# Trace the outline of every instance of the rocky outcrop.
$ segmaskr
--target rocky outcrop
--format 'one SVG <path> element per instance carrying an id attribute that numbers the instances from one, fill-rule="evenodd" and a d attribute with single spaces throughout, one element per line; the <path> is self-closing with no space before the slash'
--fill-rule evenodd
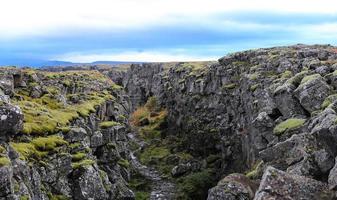
<path id="1" fill-rule="evenodd" d="M 78 72 L 62 73 L 42 72 L 31 70 L 4 69 L 0 69 L 0 73 L 6 74 L 7 79 L 3 79 L 0 86 L 3 92 L 0 96 L 0 199 L 101 199 L 134 199 L 135 195 L 128 187 L 127 182 L 130 178 L 130 171 L 128 163 L 130 159 L 130 152 L 126 135 L 130 131 L 127 121 L 127 117 L 130 111 L 128 99 L 120 89 L 114 87 L 113 83 L 96 72 Z"/>
<path id="2" fill-rule="evenodd" d="M 148 97 L 155 96 L 159 99 L 160 104 L 168 110 L 168 130 L 163 137 L 170 135 L 178 137 L 184 149 L 202 161 L 212 154 L 221 154 L 221 169 L 217 170 L 219 177 L 235 172 L 243 173 L 248 170 L 254 171 L 254 165 L 262 160 L 261 170 L 270 165 L 289 173 L 314 179 L 327 183 L 330 174 L 329 181 L 333 187 L 333 174 L 331 170 L 335 164 L 336 150 L 336 104 L 335 83 L 337 55 L 335 47 L 327 45 L 297 45 L 288 47 L 280 47 L 245 51 L 231 54 L 219 59 L 218 63 L 190 63 L 152 64 L 132 65 L 123 77 L 123 85 L 131 99 L 133 109 L 139 105 L 143 105 Z M 186 173 L 185 165 L 177 165 L 173 174 Z"/>
<path id="3" fill-rule="evenodd" d="M 315 180 L 304 177 L 294 175 L 283 172 L 272 167 L 268 167 L 265 172 L 262 178 L 260 186 L 255 196 L 254 200 L 277 199 L 332 199 L 334 194 L 328 191 L 328 188 L 326 184 L 319 182 Z"/>

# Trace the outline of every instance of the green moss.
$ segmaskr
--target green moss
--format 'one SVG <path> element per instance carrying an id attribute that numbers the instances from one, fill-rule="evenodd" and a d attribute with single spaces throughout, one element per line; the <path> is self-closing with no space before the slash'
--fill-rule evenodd
<path id="1" fill-rule="evenodd" d="M 84 159 L 86 156 L 86 154 L 81 152 L 77 152 L 77 153 L 72 155 L 72 161 L 77 162 Z"/>
<path id="2" fill-rule="evenodd" d="M 190 174 L 186 176 L 179 179 L 178 182 L 178 199 L 207 199 L 208 189 L 214 186 L 215 185 L 215 181 L 213 177 L 213 172 L 207 169 L 202 171 Z"/>
<path id="3" fill-rule="evenodd" d="M 69 198 L 63 195 L 57 195 L 50 193 L 52 192 L 47 192 L 49 193 L 47 194 L 50 200 L 69 200 Z"/>
<path id="4" fill-rule="evenodd" d="M 138 200 L 145 200 L 149 199 L 150 195 L 151 188 L 150 183 L 147 179 L 138 173 L 131 175 L 131 179 L 129 182 L 129 186 L 135 193 L 135 199 Z"/>
<path id="5" fill-rule="evenodd" d="M 284 121 L 275 126 L 274 130 L 273 131 L 274 134 L 279 135 L 283 134 L 286 131 L 288 131 L 299 128 L 300 127 L 305 123 L 305 119 L 293 118 L 291 118 Z"/>
<path id="6" fill-rule="evenodd" d="M 286 83 L 295 85 L 296 86 L 300 85 L 301 82 L 304 77 L 308 75 L 308 71 L 303 71 L 299 73 L 298 73 L 294 76 L 286 81 Z"/>
<path id="7" fill-rule="evenodd" d="M 120 159 L 118 162 L 119 165 L 125 168 L 129 168 L 130 166 L 130 164 L 128 160 L 124 159 Z"/>
<path id="8" fill-rule="evenodd" d="M 24 196 L 20 196 L 20 200 L 29 200 L 30 199 L 28 195 L 22 195 Z"/>
<path id="9" fill-rule="evenodd" d="M 149 112 L 153 112 L 158 111 L 159 105 L 157 98 L 154 96 L 150 96 L 152 97 L 149 97 L 145 105 L 145 108 L 147 108 Z"/>
<path id="10" fill-rule="evenodd" d="M 33 158 L 40 159 L 44 157 L 50 153 L 51 152 L 55 151 L 56 148 L 65 145 L 69 144 L 59 136 L 50 136 L 48 137 L 39 137 L 34 139 L 29 143 L 10 143 L 10 144 L 20 155 L 20 159 L 25 160 L 26 160 L 31 157 Z"/>
<path id="11" fill-rule="evenodd" d="M 249 74 L 248 77 L 250 80 L 257 80 L 259 78 L 260 74 L 258 73 L 252 73 L 254 74 Z"/>
<path id="12" fill-rule="evenodd" d="M 0 167 L 6 166 L 10 165 L 11 162 L 8 158 L 4 157 L 0 157 Z"/>
<path id="13" fill-rule="evenodd" d="M 251 179 L 256 179 L 260 177 L 262 173 L 263 161 L 259 161 L 261 162 L 257 162 L 253 167 L 252 170 L 246 173 L 246 176 Z"/>
<path id="14" fill-rule="evenodd" d="M 123 87 L 119 85 L 115 84 L 112 84 L 111 89 L 114 90 L 119 90 L 123 89 Z"/>
<path id="15" fill-rule="evenodd" d="M 252 85 L 250 88 L 250 91 L 253 92 L 259 87 L 260 87 L 260 84 L 254 84 L 256 85 Z"/>
<path id="16" fill-rule="evenodd" d="M 227 84 L 222 86 L 223 89 L 229 89 L 227 90 L 231 89 L 234 89 L 237 85 L 234 83 L 230 83 L 232 84 Z"/>
<path id="17" fill-rule="evenodd" d="M 281 78 L 286 79 L 288 79 L 292 77 L 293 75 L 292 71 L 287 70 L 281 74 Z"/>
<path id="18" fill-rule="evenodd" d="M 150 194 L 151 193 L 147 192 L 137 191 L 139 192 L 135 192 L 135 200 L 148 200 L 150 198 Z"/>
<path id="19" fill-rule="evenodd" d="M 170 150 L 164 147 L 153 147 L 153 146 L 143 150 L 145 151 L 141 153 L 140 157 L 140 161 L 145 164 L 147 165 L 152 161 L 160 160 L 164 158 L 170 154 Z"/>
<path id="20" fill-rule="evenodd" d="M 122 125 L 120 123 L 113 121 L 105 121 L 100 123 L 99 122 L 99 127 L 104 129 L 107 128 L 115 126 Z"/>
<path id="21" fill-rule="evenodd" d="M 332 103 L 337 100 L 337 94 L 333 94 L 333 95 L 328 96 L 324 101 L 321 106 L 322 109 L 324 109 L 330 105 Z"/>
<path id="22" fill-rule="evenodd" d="M 88 159 L 86 159 L 79 162 L 76 162 L 72 163 L 72 168 L 75 169 L 76 169 L 87 166 L 92 165 L 96 162 L 95 161 Z"/>
<path id="23" fill-rule="evenodd" d="M 301 85 L 316 79 L 321 78 L 321 75 L 319 74 L 312 74 L 314 75 L 305 76 L 302 80 L 300 84 L 301 84 Z"/>
<path id="24" fill-rule="evenodd" d="M 31 143 L 34 145 L 37 150 L 42 151 L 52 151 L 57 147 L 68 144 L 62 137 L 58 136 L 50 136 L 46 137 L 40 137 L 33 139 Z"/>
<path id="25" fill-rule="evenodd" d="M 1 144 L 0 147 L 0 153 L 5 153 L 6 151 L 5 146 L 4 148 Z"/>

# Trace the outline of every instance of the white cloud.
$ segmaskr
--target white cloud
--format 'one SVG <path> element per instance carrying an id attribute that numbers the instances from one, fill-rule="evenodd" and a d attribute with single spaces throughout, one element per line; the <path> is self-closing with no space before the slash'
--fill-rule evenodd
<path id="1" fill-rule="evenodd" d="M 138 52 L 132 52 L 113 53 L 93 54 L 71 53 L 63 55 L 56 56 L 50 60 L 58 60 L 83 63 L 88 63 L 96 61 L 122 61 L 155 62 L 162 62 L 185 61 L 200 61 L 217 60 L 218 57 L 196 55 L 196 56 L 186 54 L 178 50 L 174 53 L 164 53 L 156 51 Z"/>
<path id="2" fill-rule="evenodd" d="M 321 13 L 330 14 L 337 13 L 337 1 L 329 0 L 279 0 L 275 1 L 267 0 L 198 0 L 56 0 L 4 0 L 0 2 L 0 38 L 14 38 L 19 36 L 42 35 L 58 35 L 69 29 L 102 30 L 114 30 L 136 28 L 140 28 L 153 25 L 173 24 L 185 21 L 199 21 L 205 23 L 213 23 L 206 21 L 210 15 L 229 12 L 259 11 L 289 13 Z"/>

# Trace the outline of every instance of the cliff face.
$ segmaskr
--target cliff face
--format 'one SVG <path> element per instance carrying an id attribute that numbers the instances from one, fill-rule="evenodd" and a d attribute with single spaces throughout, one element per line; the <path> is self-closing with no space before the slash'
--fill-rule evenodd
<path id="1" fill-rule="evenodd" d="M 299 45 L 295 46 L 253 50 L 231 54 L 220 59 L 218 63 L 184 63 L 132 65 L 123 79 L 123 84 L 130 97 L 133 108 L 143 104 L 149 96 L 156 96 L 163 107 L 168 109 L 168 123 L 169 131 L 164 134 L 173 135 L 182 138 L 185 148 L 194 156 L 201 160 L 211 154 L 221 153 L 221 176 L 234 172 L 244 173 L 252 179 L 260 179 L 266 167 L 270 165 L 288 173 L 315 179 L 323 182 L 324 189 L 315 192 L 314 196 L 321 191 L 335 188 L 335 173 L 334 166 L 336 154 L 336 115 L 335 100 L 337 59 L 336 50 L 333 46 L 312 46 Z M 263 199 L 276 195 L 284 196 L 283 191 L 269 192 L 264 187 L 274 186 L 270 184 L 261 183 L 257 199 Z M 223 193 L 218 195 L 216 188 L 209 195 L 209 199 L 225 198 Z M 226 182 L 237 183 L 240 178 L 229 178 Z M 220 182 L 218 188 L 224 190 L 225 184 Z M 303 193 L 307 188 L 300 188 L 298 193 Z M 262 181 L 270 181 L 265 176 Z M 316 199 L 312 195 L 309 199 Z M 276 178 L 282 178 L 282 174 Z M 246 199 L 254 198 L 251 196 Z"/>
<path id="2" fill-rule="evenodd" d="M 337 183 L 337 165 L 335 161 L 337 154 L 337 48 L 330 46 L 313 46 L 298 45 L 287 47 L 280 47 L 239 52 L 220 58 L 218 62 L 132 64 L 129 68 L 68 71 L 51 72 L 26 69 L 2 68 L 0 72 L 0 199 L 159 199 L 257 199 L 334 199 Z M 131 112 L 131 123 L 134 130 L 130 128 L 129 120 Z"/>
<path id="3" fill-rule="evenodd" d="M 129 103 L 122 90 L 109 80 L 97 72 L 87 72 L 83 71 L 54 73 L 31 70 L 5 69 L 0 69 L 0 92 L 1 96 L 0 107 L 1 124 L 0 157 L 0 199 L 117 199 L 134 198 L 134 194 L 126 185 L 130 177 L 128 160 L 130 155 L 126 135 L 128 131 L 127 119 L 129 112 Z"/>

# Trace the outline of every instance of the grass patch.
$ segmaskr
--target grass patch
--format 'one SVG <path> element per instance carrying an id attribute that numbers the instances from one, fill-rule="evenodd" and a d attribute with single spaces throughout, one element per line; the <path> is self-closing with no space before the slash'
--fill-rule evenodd
<path id="1" fill-rule="evenodd" d="M 312 74 L 314 75 L 305 76 L 302 80 L 300 84 L 301 84 L 301 85 L 316 79 L 321 78 L 321 75 L 319 74 Z"/>
<path id="2" fill-rule="evenodd" d="M 125 168 L 129 168 L 130 166 L 130 164 L 128 160 L 124 159 L 120 159 L 118 162 L 119 165 Z"/>
<path id="3" fill-rule="evenodd" d="M 77 153 L 72 155 L 72 160 L 73 162 L 77 162 L 83 160 L 86 156 L 86 154 L 81 152 L 77 152 Z"/>
<path id="4" fill-rule="evenodd" d="M 4 157 L 0 157 L 0 167 L 6 166 L 10 165 L 11 162 L 8 158 Z"/>
<path id="5" fill-rule="evenodd" d="M 277 135 L 282 135 L 284 132 L 296 129 L 301 127 L 305 123 L 305 119 L 293 118 L 291 118 L 284 121 L 275 126 L 273 133 Z"/>
<path id="6" fill-rule="evenodd" d="M 78 169 L 82 167 L 86 167 L 87 166 L 92 165 L 96 162 L 94 160 L 86 159 L 79 162 L 76 162 L 72 163 L 72 168 L 74 169 Z"/>
<path id="7" fill-rule="evenodd" d="M 115 126 L 122 125 L 120 123 L 113 121 L 106 121 L 99 123 L 99 127 L 105 129 L 105 128 L 109 128 Z"/>
<path id="8" fill-rule="evenodd" d="M 326 98 L 322 104 L 321 107 L 323 109 L 327 108 L 330 104 L 337 100 L 337 94 L 332 94 L 334 95 L 331 95 L 327 97 Z"/>
<path id="9" fill-rule="evenodd" d="M 178 199 L 186 199 L 197 200 L 206 199 L 208 194 L 208 189 L 214 186 L 215 184 L 214 176 L 212 171 L 208 169 L 202 171 L 190 174 L 184 177 L 178 179 Z"/>
<path id="10" fill-rule="evenodd" d="M 20 159 L 24 160 L 28 160 L 30 158 L 40 159 L 44 157 L 50 153 L 55 151 L 57 147 L 63 146 L 64 145 L 68 145 L 68 143 L 59 136 L 50 136 L 48 137 L 39 137 L 34 139 L 29 143 L 10 143 L 10 144 L 20 155 Z"/>

